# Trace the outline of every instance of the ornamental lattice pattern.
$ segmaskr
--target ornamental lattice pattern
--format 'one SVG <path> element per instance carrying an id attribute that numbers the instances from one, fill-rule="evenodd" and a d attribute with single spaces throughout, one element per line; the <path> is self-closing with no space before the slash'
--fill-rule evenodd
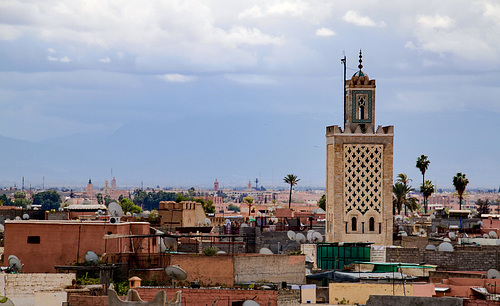
<path id="1" fill-rule="evenodd" d="M 355 144 L 357 145 L 344 144 L 344 188 L 345 210 L 346 214 L 353 210 L 358 211 L 363 215 L 370 210 L 381 213 L 382 191 L 382 161 L 383 145 L 375 145 Z"/>

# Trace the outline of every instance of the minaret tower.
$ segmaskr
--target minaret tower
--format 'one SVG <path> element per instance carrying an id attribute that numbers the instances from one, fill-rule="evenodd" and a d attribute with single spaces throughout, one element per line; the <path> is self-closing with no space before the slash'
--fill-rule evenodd
<path id="1" fill-rule="evenodd" d="M 326 234 L 326 242 L 372 242 L 376 244 L 388 245 L 392 244 L 392 188 L 393 166 L 393 148 L 394 126 L 378 126 L 375 130 L 375 80 L 369 79 L 368 75 L 362 71 L 362 54 L 360 50 L 358 70 L 351 78 L 345 82 L 344 123 L 344 131 L 337 125 L 329 126 L 326 130 L 327 153 L 326 208 L 327 213 Z"/>

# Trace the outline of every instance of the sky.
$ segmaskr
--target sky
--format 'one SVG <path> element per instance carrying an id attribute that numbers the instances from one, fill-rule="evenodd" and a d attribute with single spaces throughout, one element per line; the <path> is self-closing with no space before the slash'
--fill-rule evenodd
<path id="1" fill-rule="evenodd" d="M 90 177 L 100 185 L 109 178 L 112 167 L 119 184 L 178 185 L 210 186 L 215 178 L 224 186 L 242 186 L 258 177 L 263 185 L 286 186 L 281 179 L 288 173 L 298 174 L 303 186 L 325 186 L 326 156 L 325 126 L 342 124 L 342 56 L 346 54 L 348 76 L 357 70 L 359 49 L 363 51 L 363 71 L 377 82 L 376 125 L 395 125 L 394 174 L 407 173 L 416 187 L 421 181 L 421 174 L 415 166 L 416 158 L 422 154 L 428 155 L 431 163 L 426 176 L 440 188 L 452 188 L 452 177 L 458 172 L 466 173 L 470 187 L 499 189 L 500 181 L 499 151 L 500 75 L 500 3 L 496 1 L 433 0 L 379 1 L 301 1 L 244 1 L 134 1 L 29 1 L 3 0 L 0 5 L 0 135 L 11 141 L 22 141 L 31 145 L 61 151 L 61 147 L 78 148 L 68 153 L 74 165 L 71 171 L 64 171 L 68 166 L 53 162 L 50 167 L 60 171 L 32 170 L 11 143 L 3 148 L 5 171 L 0 171 L 0 184 L 19 183 L 23 176 L 34 184 L 40 184 L 44 174 L 45 184 L 86 183 Z M 135 151 L 135 154 L 103 157 L 95 153 Z M 143 159 L 138 148 L 146 147 L 148 152 Z M 163 174 L 159 164 L 167 165 L 168 175 Z M 191 149 L 200 152 L 189 161 Z M 43 166 L 44 160 L 37 160 L 36 165 Z M 79 149 L 83 142 L 89 150 Z"/>

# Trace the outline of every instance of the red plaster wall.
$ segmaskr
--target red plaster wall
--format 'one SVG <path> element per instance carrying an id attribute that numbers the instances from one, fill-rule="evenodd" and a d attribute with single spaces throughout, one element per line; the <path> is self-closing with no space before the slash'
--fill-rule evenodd
<path id="1" fill-rule="evenodd" d="M 234 268 L 233 257 L 229 255 L 205 256 L 201 255 L 181 254 L 172 254 L 171 259 L 171 265 L 179 265 L 184 270 L 185 270 L 188 276 L 187 281 L 192 281 L 199 280 L 204 283 L 213 285 L 217 284 L 225 284 L 230 286 L 234 286 Z"/>
<path id="2" fill-rule="evenodd" d="M 14 254 L 24 263 L 23 272 L 36 273 L 55 272 L 54 265 L 66 265 L 76 262 L 82 262 L 87 251 L 93 251 L 99 255 L 131 250 L 131 239 L 127 238 L 113 239 L 102 239 L 107 233 L 124 235 L 149 233 L 149 223 L 126 223 L 112 224 L 104 222 L 54 221 L 32 221 L 9 221 L 5 222 L 4 255 L 4 266 L 9 255 Z M 134 239 L 134 249 L 140 253 L 148 251 L 148 239 Z M 40 236 L 40 244 L 27 244 L 28 236 Z M 156 252 L 153 247 L 150 252 Z"/>
<path id="3" fill-rule="evenodd" d="M 74 295 L 70 295 L 68 298 L 69 305 L 72 306 L 108 306 L 108 297 L 106 296 L 94 296 Z"/>
<path id="4" fill-rule="evenodd" d="M 231 302 L 252 299 L 261 305 L 277 306 L 277 291 L 267 290 L 244 290 L 222 289 L 207 289 L 163 288 L 148 288 L 142 287 L 136 289 L 143 300 L 149 301 L 153 299 L 158 290 L 163 290 L 167 292 L 167 299 L 171 300 L 176 292 L 180 290 L 182 291 L 182 299 L 183 305 L 209 305 L 222 306 L 231 305 Z M 215 304 L 212 303 L 217 300 Z"/>

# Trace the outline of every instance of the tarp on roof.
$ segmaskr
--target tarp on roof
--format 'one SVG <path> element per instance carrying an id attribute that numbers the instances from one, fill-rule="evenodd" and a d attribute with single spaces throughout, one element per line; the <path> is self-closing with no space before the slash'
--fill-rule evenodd
<path id="1" fill-rule="evenodd" d="M 326 279 L 331 280 L 335 282 L 358 282 L 364 280 L 369 280 L 392 279 L 408 279 L 406 280 L 416 279 L 416 277 L 403 274 L 399 272 L 384 272 L 380 273 L 366 272 L 351 272 L 331 271 L 310 275 L 305 276 L 310 279 Z"/>

